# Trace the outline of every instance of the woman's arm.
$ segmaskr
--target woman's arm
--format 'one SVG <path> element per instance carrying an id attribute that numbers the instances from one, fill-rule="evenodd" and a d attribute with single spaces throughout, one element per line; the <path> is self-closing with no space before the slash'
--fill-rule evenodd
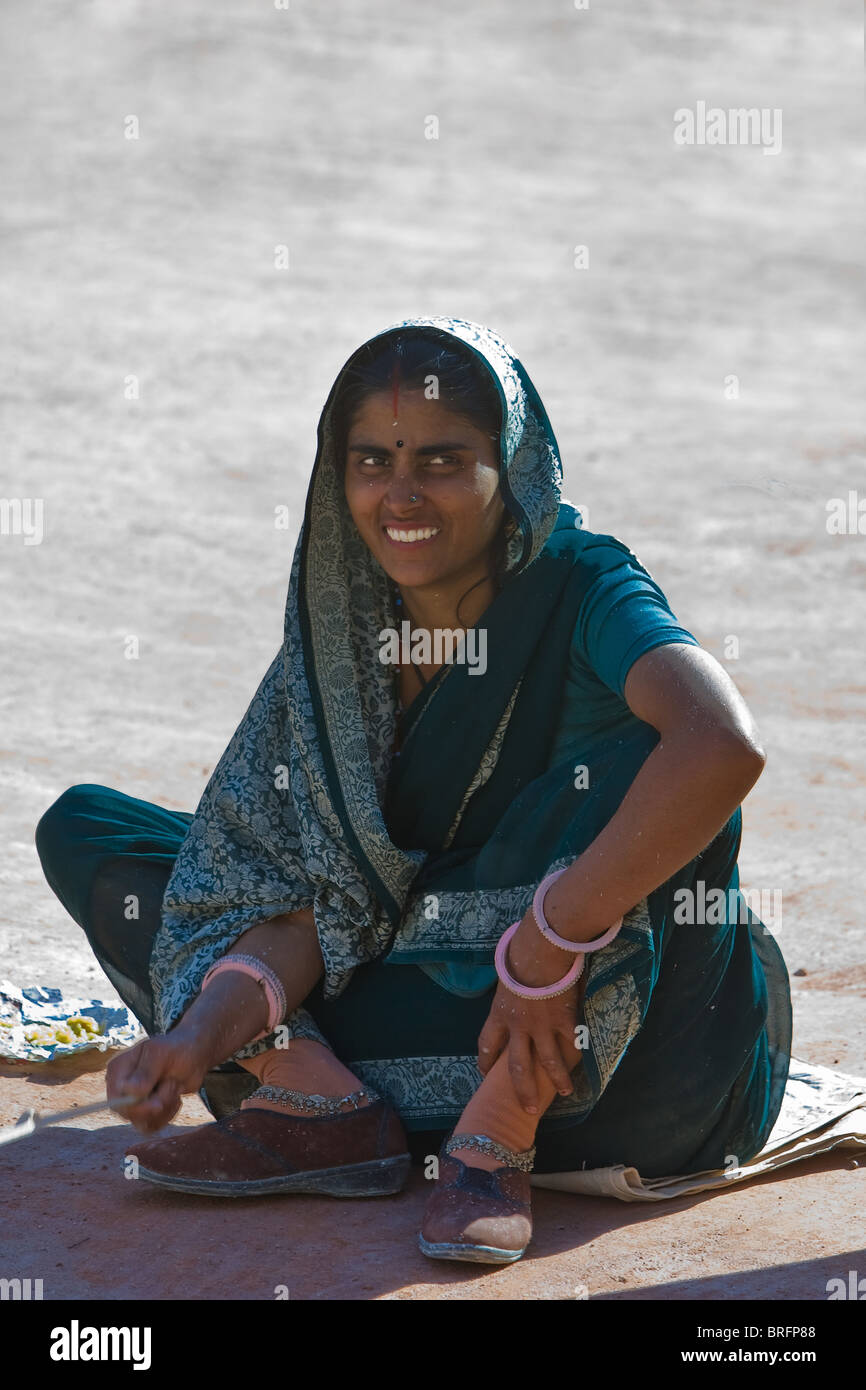
<path id="1" fill-rule="evenodd" d="M 750 711 L 730 678 L 716 660 L 702 648 L 684 644 L 669 644 L 650 651 L 633 664 L 625 683 L 624 697 L 635 716 L 659 730 L 660 740 L 646 760 L 614 816 L 586 850 L 551 887 L 545 898 L 545 912 L 553 928 L 568 939 L 587 941 L 604 930 L 704 849 L 722 828 L 760 776 L 766 761 Z"/>
<path id="2" fill-rule="evenodd" d="M 607 826 L 548 890 L 544 900 L 545 915 L 557 933 L 576 942 L 592 940 L 707 847 L 755 783 L 766 762 L 752 717 L 730 678 L 710 654 L 689 644 L 673 643 L 654 649 L 633 663 L 625 684 L 625 698 L 635 716 L 659 730 L 660 737 Z M 574 1053 L 562 1043 L 570 1023 L 563 1023 L 563 1007 L 572 994 L 529 1004 L 509 996 L 501 985 L 481 1037 L 479 1067 L 485 1075 L 508 1040 L 513 1084 L 526 1110 L 534 1110 L 536 1099 L 530 1043 L 562 1094 L 570 1090 Z M 545 941 L 528 911 L 510 944 L 508 961 L 515 977 L 528 986 L 544 986 L 562 977 L 568 962 L 562 950 Z"/>
<path id="3" fill-rule="evenodd" d="M 185 1045 L 210 1068 L 226 1060 L 265 1028 L 268 1010 L 263 992 L 258 984 L 248 976 L 233 971 L 218 976 L 196 998 L 172 1030 L 170 1036 Z M 226 954 L 226 959 L 235 954 L 252 955 L 270 967 L 280 980 L 286 993 L 287 1013 L 292 1012 L 308 995 L 323 973 L 323 962 L 312 909 L 303 909 L 295 913 L 283 915 L 246 931 Z"/>

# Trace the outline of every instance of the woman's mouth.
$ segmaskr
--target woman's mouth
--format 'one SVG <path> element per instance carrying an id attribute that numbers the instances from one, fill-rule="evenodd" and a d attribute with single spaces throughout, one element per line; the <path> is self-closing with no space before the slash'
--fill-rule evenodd
<path id="1" fill-rule="evenodd" d="M 383 531 L 390 543 L 406 548 L 418 546 L 428 543 L 438 535 L 441 528 L 432 527 L 401 528 L 390 526 L 384 526 Z"/>

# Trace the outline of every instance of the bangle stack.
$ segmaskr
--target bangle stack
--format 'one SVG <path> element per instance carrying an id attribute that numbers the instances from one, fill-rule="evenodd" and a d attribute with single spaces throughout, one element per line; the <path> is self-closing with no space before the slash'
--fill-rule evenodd
<path id="1" fill-rule="evenodd" d="M 534 895 L 531 909 L 534 920 L 541 934 L 553 945 L 574 954 L 575 960 L 569 971 L 559 980 L 548 986 L 536 988 L 522 985 L 511 976 L 507 964 L 508 947 L 519 926 L 522 919 L 515 921 L 504 933 L 497 946 L 495 954 L 495 964 L 498 977 L 505 987 L 519 997 L 538 1000 L 555 997 L 568 991 L 579 978 L 583 970 L 585 954 L 601 949 L 612 941 L 622 927 L 622 918 L 598 937 L 589 942 L 576 942 L 560 936 L 555 932 L 546 919 L 543 908 L 544 895 L 551 884 L 567 870 L 561 869 L 548 875 L 540 882 Z"/>
<path id="2" fill-rule="evenodd" d="M 201 986 L 202 993 L 217 974 L 226 971 L 236 971 L 247 975 L 256 980 L 264 992 L 268 1005 L 267 1026 L 250 1042 L 256 1042 L 267 1036 L 285 1018 L 287 1006 L 285 991 L 279 978 L 272 969 L 259 959 L 249 955 L 239 954 L 231 954 L 224 957 L 207 971 Z"/>

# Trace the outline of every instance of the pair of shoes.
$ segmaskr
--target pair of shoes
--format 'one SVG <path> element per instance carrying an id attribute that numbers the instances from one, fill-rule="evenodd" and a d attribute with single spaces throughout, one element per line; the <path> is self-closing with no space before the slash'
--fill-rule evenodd
<path id="1" fill-rule="evenodd" d="M 535 1156 L 535 1148 L 519 1153 L 509 1150 L 485 1135 L 454 1134 L 441 1148 L 439 1158 L 439 1175 L 426 1207 L 419 1243 L 422 1252 L 432 1258 L 496 1264 L 512 1263 L 523 1255 L 532 1237 L 530 1177 Z M 470 1166 L 449 1156 L 454 1149 L 473 1149 L 501 1159 L 504 1165 L 491 1171 Z"/>
<path id="2" fill-rule="evenodd" d="M 309 1109 L 310 1116 L 282 1115 L 270 1109 L 254 1107 L 237 1111 L 216 1121 L 168 1138 L 138 1141 L 126 1153 L 138 1161 L 137 1176 L 162 1187 L 201 1195 L 240 1197 L 286 1193 L 310 1193 L 344 1197 L 381 1196 L 401 1191 L 408 1180 L 411 1160 L 403 1127 L 396 1110 L 372 1091 L 362 1090 L 342 1099 L 308 1095 L 264 1085 L 251 1095 Z M 361 1099 L 374 1102 L 357 1109 Z M 340 1110 L 349 1101 L 356 1109 Z"/>

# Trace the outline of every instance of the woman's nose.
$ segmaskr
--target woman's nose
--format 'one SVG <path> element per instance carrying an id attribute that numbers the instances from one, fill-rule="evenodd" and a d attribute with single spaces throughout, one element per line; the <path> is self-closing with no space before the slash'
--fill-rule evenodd
<path id="1" fill-rule="evenodd" d="M 421 484 L 409 473 L 399 476 L 393 476 L 386 493 L 386 499 L 390 504 L 399 506 L 419 499 L 421 495 Z"/>

